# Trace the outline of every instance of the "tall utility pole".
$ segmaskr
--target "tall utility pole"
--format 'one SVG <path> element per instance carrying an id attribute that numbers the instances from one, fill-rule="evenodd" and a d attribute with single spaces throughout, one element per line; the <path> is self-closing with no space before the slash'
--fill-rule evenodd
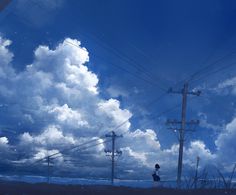
<path id="1" fill-rule="evenodd" d="M 187 96 L 190 95 L 194 95 L 199 96 L 201 92 L 199 91 L 194 92 L 194 91 L 189 92 L 188 89 L 188 83 L 187 81 L 184 85 L 184 88 L 180 91 L 173 91 L 172 87 L 169 91 L 169 93 L 175 93 L 182 94 L 182 106 L 181 121 L 173 120 L 167 120 L 167 124 L 174 125 L 179 125 L 180 123 L 180 128 L 170 128 L 179 131 L 179 152 L 178 163 L 177 182 L 178 187 L 180 187 L 181 183 L 182 168 L 183 154 L 183 149 L 185 136 L 186 124 L 192 125 L 197 124 L 200 122 L 198 121 L 191 120 L 190 122 L 186 122 L 186 116 L 187 100 Z"/>
<path id="2" fill-rule="evenodd" d="M 110 153 L 111 155 L 110 154 L 111 158 L 111 182 L 113 186 L 114 180 L 114 170 L 115 156 L 121 155 L 122 153 L 123 152 L 116 150 L 115 152 L 115 142 L 116 138 L 122 137 L 122 135 L 116 135 L 114 131 L 112 131 L 111 134 L 107 134 L 104 136 L 109 137 L 113 138 L 112 139 L 112 150 L 105 150 L 105 153 Z"/>

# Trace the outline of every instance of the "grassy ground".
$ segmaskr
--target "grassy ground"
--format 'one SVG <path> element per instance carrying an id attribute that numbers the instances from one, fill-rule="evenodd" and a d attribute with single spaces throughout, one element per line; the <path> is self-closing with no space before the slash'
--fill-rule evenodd
<path id="1" fill-rule="evenodd" d="M 123 187 L 101 186 L 92 186 L 72 185 L 40 184 L 17 183 L 9 182 L 2 182 L 0 185 L 0 194 L 7 195 L 36 195 L 40 194 L 61 195 L 59 194 L 66 195 L 80 194 L 83 195 L 133 195 L 131 194 L 138 195 L 155 195 L 153 194 L 162 195 L 236 195 L 236 190 L 222 190 L 213 189 L 185 190 L 167 189 L 163 188 L 149 189 L 142 189 Z"/>

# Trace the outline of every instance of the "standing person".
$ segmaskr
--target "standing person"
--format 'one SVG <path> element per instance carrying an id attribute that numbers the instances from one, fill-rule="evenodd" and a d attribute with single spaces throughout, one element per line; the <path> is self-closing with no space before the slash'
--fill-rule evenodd
<path id="1" fill-rule="evenodd" d="M 159 180 L 160 181 L 159 171 L 160 167 L 159 164 L 155 164 L 155 168 L 152 175 L 154 183 L 154 187 L 158 185 Z"/>

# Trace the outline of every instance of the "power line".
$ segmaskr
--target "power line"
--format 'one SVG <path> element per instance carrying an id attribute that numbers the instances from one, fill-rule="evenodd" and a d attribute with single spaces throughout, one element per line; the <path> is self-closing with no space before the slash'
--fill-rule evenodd
<path id="1" fill-rule="evenodd" d="M 198 70 L 194 72 L 188 77 L 187 77 L 184 79 L 178 82 L 173 86 L 176 87 L 181 84 L 181 85 L 185 83 L 186 82 L 187 82 L 191 83 L 194 79 L 196 77 L 202 75 L 200 74 L 204 74 L 208 73 L 206 71 L 218 63 L 223 61 L 224 60 L 228 58 L 226 57 L 233 56 L 231 55 L 236 54 L 236 51 L 234 51 L 232 52 L 227 54 L 211 63 L 207 65 L 201 69 Z M 203 61 L 206 61 L 202 63 L 204 63 L 208 60 L 209 60 L 211 55 L 209 56 L 208 56 L 206 60 Z"/>
<path id="2" fill-rule="evenodd" d="M 144 107 L 147 108 L 148 108 L 155 103 L 161 100 L 167 93 L 164 93 L 162 94 L 156 98 L 148 104 Z M 129 122 L 130 119 L 128 119 L 119 124 L 110 131 L 114 131 L 126 124 L 128 122 Z"/>
<path id="3" fill-rule="evenodd" d="M 207 74 L 202 76 L 203 77 L 199 77 L 199 78 L 192 81 L 193 82 L 199 81 L 202 80 L 202 79 L 206 80 L 209 79 L 209 76 L 215 74 L 224 70 L 228 68 L 230 68 L 235 65 L 236 65 L 236 63 L 231 63 L 233 64 L 228 64 L 222 67 Z M 203 78 L 206 78 L 207 76 L 207 79 L 205 79 Z"/>
<path id="4" fill-rule="evenodd" d="M 59 152 L 58 152 L 56 153 L 55 153 L 51 155 L 47 155 L 47 156 L 36 161 L 32 163 L 27 165 L 27 168 L 34 166 L 35 166 L 39 163 L 45 160 L 46 160 L 47 166 L 47 180 L 49 184 L 50 180 L 50 168 L 52 160 L 56 159 L 57 158 L 62 156 L 55 156 L 59 154 Z M 78 147 L 86 144 L 88 144 L 88 142 L 83 144 L 78 145 L 72 148 L 71 149 L 71 150 L 75 149 L 79 149 L 79 151 L 87 150 L 88 149 L 105 143 L 111 142 L 111 140 L 107 140 L 91 145 L 90 145 L 86 147 L 80 148 Z M 64 149 L 63 151 L 65 151 Z"/>
<path id="5" fill-rule="evenodd" d="M 207 70 L 212 67 L 219 63 L 220 62 L 228 58 L 228 57 L 234 55 L 232 54 L 236 54 L 236 51 L 235 51 L 233 52 L 232 52 L 228 54 L 227 54 L 213 62 L 214 63 L 211 63 L 205 67 L 195 72 L 191 75 L 187 81 L 189 82 L 194 80 L 194 78 L 202 74 L 206 74 L 206 70 Z"/>
<path id="6" fill-rule="evenodd" d="M 163 111 L 153 115 L 149 118 L 154 119 L 155 119 L 159 118 L 165 114 L 169 113 L 180 107 L 181 107 L 182 104 L 180 103 L 178 103 L 173 106 Z M 112 129 L 112 131 L 114 131 L 119 128 L 119 127 L 123 125 L 130 120 L 127 120 L 125 121 L 119 125 Z M 150 121 L 149 121 L 142 124 L 146 125 L 150 123 Z M 191 99 L 190 98 L 189 102 L 193 100 L 194 98 L 195 100 L 195 97 Z M 129 132 L 127 132 L 123 134 L 123 136 L 127 134 Z M 202 97 L 204 96 L 200 96 L 198 97 Z"/>
<path id="7" fill-rule="evenodd" d="M 179 103 L 175 105 L 174 106 L 167 109 L 151 117 L 154 119 L 154 118 L 158 118 L 164 115 L 165 114 L 166 114 L 173 111 L 177 108 L 181 106 L 181 103 Z M 119 128 L 119 127 L 124 125 L 124 124 L 129 120 L 125 121 L 118 126 L 116 126 L 116 127 L 111 130 L 114 131 Z M 123 132 L 123 136 L 129 133 L 128 131 L 124 133 Z M 150 122 L 146 122 L 146 123 L 143 124 L 146 125 Z"/>
<path id="8" fill-rule="evenodd" d="M 120 59 L 130 65 L 132 65 L 142 74 L 153 81 L 154 83 L 156 82 L 152 79 L 153 75 L 153 74 L 146 69 L 146 67 L 139 63 L 135 60 L 129 56 L 127 55 L 123 52 L 123 53 L 114 47 L 113 47 L 107 43 L 106 43 L 97 36 L 93 35 L 95 34 L 87 33 L 80 33 L 82 34 L 89 39 L 91 38 L 97 42 L 99 46 L 103 47 L 106 50 L 112 53 Z M 157 79 L 158 80 L 161 82 L 162 82 L 162 79 L 161 79 L 156 76 L 154 76 L 155 80 Z"/>
<path id="9" fill-rule="evenodd" d="M 89 148 L 95 147 L 95 146 L 101 145 L 101 144 L 108 143 L 108 142 L 111 142 L 111 140 L 107 140 L 83 148 L 76 148 L 77 150 L 82 151 L 89 149 Z M 54 157 L 53 159 L 57 158 L 57 157 Z M 75 150 L 73 149 L 73 150 Z M 59 156 L 58 156 L 59 157 Z"/>
<path id="10" fill-rule="evenodd" d="M 48 178 L 48 184 L 50 180 L 50 162 L 51 158 L 53 160 L 61 156 L 57 156 L 55 155 L 59 155 L 55 153 L 52 155 L 50 155 L 46 157 L 47 161 Z M 79 151 L 86 150 L 93 147 L 106 143 L 111 141 L 112 140 L 108 140 L 92 145 L 82 148 L 75 147 L 77 148 L 75 149 L 79 149 Z M 76 148 L 71 149 L 73 150 Z"/>
<path id="11" fill-rule="evenodd" d="M 158 86 L 161 90 L 165 91 L 167 90 L 155 82 L 149 80 L 151 79 L 147 77 L 144 78 L 139 75 L 136 74 L 129 70 L 128 70 L 121 66 L 113 63 L 111 62 L 109 62 L 109 63 L 118 68 L 126 72 L 127 73 L 128 73 L 133 76 L 149 84 L 156 86 Z M 68 41 L 66 41 L 64 42 L 79 48 L 79 46 L 75 44 Z M 95 53 L 94 56 L 97 56 Z"/>
<path id="12" fill-rule="evenodd" d="M 161 89 L 165 91 L 165 93 L 163 93 L 159 96 L 157 97 L 159 98 L 156 98 L 145 107 L 148 107 L 154 103 L 160 100 L 163 96 L 167 94 L 166 92 L 168 92 L 164 89 L 163 88 Z M 118 130 L 117 129 L 126 124 L 129 120 L 130 119 L 128 119 L 124 121 L 118 125 L 114 128 L 113 127 L 112 131 Z M 77 47 L 79 46 L 75 44 L 68 41 L 64 41 L 67 43 L 72 45 L 76 47 Z M 129 71 L 127 72 L 131 74 L 132 74 L 132 75 L 141 79 L 139 76 L 136 75 Z M 128 71 L 123 68 L 124 67 L 117 66 L 119 67 L 126 71 Z M 144 81 L 145 81 L 149 83 L 150 83 L 149 81 L 145 80 Z M 143 77 L 142 79 L 143 81 Z M 152 82 L 151 84 L 153 84 Z"/>
<path id="13" fill-rule="evenodd" d="M 105 136 L 102 136 L 102 137 L 95 139 L 89 141 L 82 144 L 77 145 L 63 150 L 52 154 L 51 155 L 47 155 L 46 157 L 41 158 L 34 162 L 28 165 L 31 166 L 43 161 L 43 160 L 47 159 L 47 157 L 51 158 L 54 157 L 55 159 L 55 156 L 66 152 L 69 151 L 73 150 L 82 146 L 84 146 L 88 144 L 93 142 L 98 141 Z M 103 144 L 103 142 L 99 143 L 88 147 L 92 147 L 95 146 L 99 144 Z M 85 149 L 87 149 L 86 147 Z"/>
<path id="14" fill-rule="evenodd" d="M 37 160 L 32 163 L 27 165 L 27 167 L 32 167 L 37 165 L 37 164 L 46 160 L 47 164 L 47 166 L 50 166 L 51 161 L 62 156 L 58 155 L 61 154 L 65 152 L 66 150 L 71 151 L 68 149 L 65 150 L 63 150 L 60 152 L 53 153 L 52 155 L 48 155 L 42 158 Z M 95 144 L 80 148 L 78 147 L 81 146 L 86 146 L 84 145 L 89 143 L 88 142 L 78 145 L 72 148 L 69 149 L 73 150 L 76 149 L 80 151 L 84 151 L 88 149 L 102 144 L 111 142 L 111 140 L 106 140 Z M 91 140 L 94 141 L 96 140 Z M 90 140 L 89 142 L 91 142 Z"/>
<path id="15" fill-rule="evenodd" d="M 163 87 L 159 85 L 155 82 L 152 81 L 148 78 L 142 77 L 141 74 L 136 74 L 133 72 L 119 65 L 112 62 L 108 62 L 108 63 L 121 70 L 129 74 L 134 77 L 136 77 L 136 78 L 141 80 L 150 85 L 157 87 L 163 91 L 167 90 Z M 101 57 L 96 54 L 93 55 L 103 60 L 104 58 Z"/>

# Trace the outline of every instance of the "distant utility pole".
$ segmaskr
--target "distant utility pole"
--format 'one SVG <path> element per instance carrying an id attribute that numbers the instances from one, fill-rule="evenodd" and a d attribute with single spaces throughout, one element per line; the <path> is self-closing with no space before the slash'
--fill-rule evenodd
<path id="1" fill-rule="evenodd" d="M 47 183 L 50 183 L 50 158 L 51 157 L 47 156 Z"/>
<path id="2" fill-rule="evenodd" d="M 114 180 L 114 168 L 115 156 L 118 156 L 122 154 L 122 152 L 117 150 L 115 152 L 115 142 L 116 138 L 122 137 L 122 135 L 116 135 L 114 131 L 112 131 L 111 134 L 107 134 L 104 136 L 109 137 L 113 138 L 112 139 L 112 150 L 104 150 L 106 151 L 104 152 L 108 154 L 108 152 L 110 157 L 111 155 L 111 163 L 112 161 L 111 168 L 111 182 L 113 186 Z"/>
<path id="3" fill-rule="evenodd" d="M 197 188 L 198 174 L 198 170 L 200 158 L 201 157 L 197 156 L 197 160 L 195 173 L 194 182 L 195 190 Z"/>
<path id="4" fill-rule="evenodd" d="M 178 187 L 180 187 L 181 183 L 182 168 L 183 154 L 183 150 L 185 135 L 186 128 L 186 124 L 191 125 L 196 125 L 200 122 L 197 120 L 191 120 L 190 122 L 186 122 L 186 116 L 187 100 L 187 96 L 190 95 L 194 95 L 199 96 L 201 92 L 199 91 L 194 92 L 194 91 L 189 92 L 188 89 L 188 83 L 187 81 L 184 85 L 184 88 L 180 91 L 175 91 L 171 88 L 170 87 L 169 93 L 175 93 L 182 94 L 182 108 L 181 121 L 173 120 L 167 120 L 167 124 L 170 125 L 179 125 L 180 123 L 180 128 L 175 128 L 171 127 L 170 129 L 177 130 L 179 131 L 179 152 L 178 163 L 177 182 Z"/>

